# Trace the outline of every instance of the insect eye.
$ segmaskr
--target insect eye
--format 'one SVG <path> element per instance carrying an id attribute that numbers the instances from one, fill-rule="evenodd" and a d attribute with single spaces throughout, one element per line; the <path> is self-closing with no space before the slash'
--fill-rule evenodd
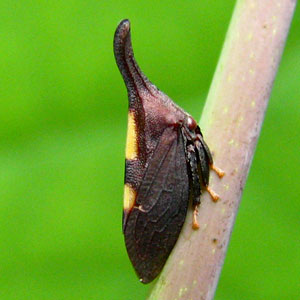
<path id="1" fill-rule="evenodd" d="M 195 130 L 197 126 L 197 124 L 195 120 L 191 117 L 189 116 L 187 120 L 187 125 L 190 130 Z"/>

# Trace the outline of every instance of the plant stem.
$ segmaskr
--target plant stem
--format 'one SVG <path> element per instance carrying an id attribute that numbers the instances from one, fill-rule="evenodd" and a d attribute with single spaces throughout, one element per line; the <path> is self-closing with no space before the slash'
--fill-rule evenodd
<path id="1" fill-rule="evenodd" d="M 245 182 L 253 156 L 273 83 L 280 60 L 297 0 L 238 0 L 234 12 L 202 116 L 200 123 L 205 138 L 213 153 L 215 164 L 224 170 L 226 174 L 221 180 L 211 171 L 210 185 L 220 196 L 220 200 L 216 203 L 212 202 L 208 194 L 203 194 L 198 219 L 200 226 L 199 230 L 192 230 L 192 213 L 190 209 L 180 237 L 160 277 L 153 288 L 150 295 L 149 300 L 201 299 L 206 300 L 213 299 L 219 277 Z"/>

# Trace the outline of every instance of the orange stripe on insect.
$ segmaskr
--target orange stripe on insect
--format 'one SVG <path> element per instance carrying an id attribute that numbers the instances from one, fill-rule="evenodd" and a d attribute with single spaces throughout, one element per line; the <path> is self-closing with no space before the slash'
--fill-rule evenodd
<path id="1" fill-rule="evenodd" d="M 138 155 L 137 136 L 137 130 L 133 112 L 129 112 L 128 115 L 128 125 L 127 132 L 126 149 L 126 153 L 125 155 L 126 159 L 136 159 Z"/>
<path id="2" fill-rule="evenodd" d="M 124 190 L 124 199 L 123 206 L 124 210 L 129 211 L 131 210 L 135 203 L 136 197 L 136 192 L 130 185 L 126 184 L 125 183 Z"/>

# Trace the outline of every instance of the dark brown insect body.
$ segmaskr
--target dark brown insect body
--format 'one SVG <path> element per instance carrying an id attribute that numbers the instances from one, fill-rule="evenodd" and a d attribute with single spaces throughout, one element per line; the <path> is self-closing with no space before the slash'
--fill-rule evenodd
<path id="1" fill-rule="evenodd" d="M 185 219 L 190 198 L 195 209 L 194 214 L 193 227 L 198 228 L 196 217 L 202 188 L 204 188 L 210 192 L 215 201 L 219 197 L 208 188 L 210 168 L 214 168 L 221 177 L 222 172 L 213 167 L 213 161 L 208 147 L 204 141 L 199 127 L 193 118 L 176 105 L 172 100 L 153 85 L 141 71 L 134 58 L 131 42 L 129 20 L 123 20 L 117 28 L 114 39 L 114 51 L 117 64 L 124 79 L 127 88 L 129 101 L 128 128 L 127 136 L 124 199 L 123 232 L 128 253 L 136 272 L 143 283 L 147 283 L 151 281 L 159 274 L 176 242 Z"/>

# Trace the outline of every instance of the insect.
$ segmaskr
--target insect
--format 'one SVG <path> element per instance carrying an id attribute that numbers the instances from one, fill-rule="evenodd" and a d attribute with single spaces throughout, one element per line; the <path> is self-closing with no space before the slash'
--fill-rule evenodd
<path id="1" fill-rule="evenodd" d="M 128 122 L 126 149 L 123 223 L 123 230 L 127 251 L 130 259 L 141 282 L 149 283 L 160 273 L 167 259 L 177 240 L 186 217 L 189 202 L 190 198 L 194 209 L 193 218 L 193 229 L 200 228 L 197 219 L 198 207 L 200 203 L 200 195 L 203 190 L 208 191 L 214 201 L 218 201 L 218 195 L 209 188 L 209 175 L 210 169 L 214 169 L 221 178 L 225 173 L 214 166 L 212 156 L 209 149 L 204 140 L 199 127 L 194 119 L 179 107 L 166 95 L 150 82 L 148 78 L 143 74 L 134 58 L 131 41 L 129 20 L 123 20 L 117 27 L 114 38 L 114 52 L 117 64 L 127 87 L 129 103 Z"/>

